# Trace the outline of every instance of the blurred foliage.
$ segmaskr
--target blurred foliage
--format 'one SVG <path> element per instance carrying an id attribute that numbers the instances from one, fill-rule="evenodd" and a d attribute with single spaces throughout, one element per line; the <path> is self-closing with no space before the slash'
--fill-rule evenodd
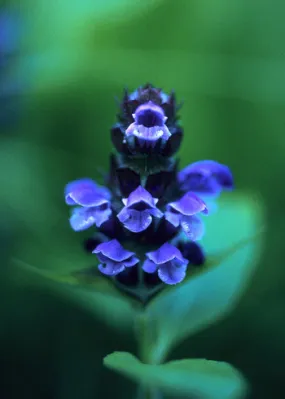
<path id="1" fill-rule="evenodd" d="M 132 89 L 148 81 L 168 91 L 173 88 L 184 102 L 181 115 L 185 131 L 184 143 L 180 152 L 181 166 L 198 159 L 214 159 L 229 165 L 233 171 L 238 189 L 261 197 L 265 205 L 267 231 L 263 256 L 250 287 L 237 308 L 227 319 L 195 336 L 175 350 L 172 358 L 201 357 L 232 363 L 249 379 L 252 387 L 250 399 L 284 398 L 285 321 L 284 316 L 285 295 L 284 240 L 285 213 L 284 206 L 285 188 L 283 184 L 285 140 L 283 131 L 285 119 L 284 43 L 285 26 L 284 21 L 285 3 L 280 0 L 214 0 L 136 0 L 90 0 L 58 1 L 8 0 L 0 2 L 0 6 L 20 17 L 24 27 L 10 68 L 9 79 L 13 78 L 23 89 L 16 100 L 21 102 L 22 111 L 16 125 L 1 127 L 0 143 L 1 263 L 0 293 L 1 329 L 0 361 L 1 365 L 0 396 L 4 398 L 91 399 L 111 396 L 132 398 L 134 387 L 102 367 L 102 358 L 113 351 L 120 350 L 136 353 L 135 343 L 126 334 L 117 334 L 94 320 L 78 306 L 39 286 L 28 287 L 15 272 L 10 258 L 15 257 L 39 268 L 55 270 L 59 267 L 69 270 L 92 265 L 93 260 L 81 251 L 81 242 L 85 235 L 72 232 L 67 223 L 68 211 L 63 200 L 63 187 L 70 180 L 86 176 L 100 179 L 102 169 L 107 168 L 110 149 L 109 128 L 115 120 L 116 109 L 115 96 L 120 96 L 125 85 Z"/>

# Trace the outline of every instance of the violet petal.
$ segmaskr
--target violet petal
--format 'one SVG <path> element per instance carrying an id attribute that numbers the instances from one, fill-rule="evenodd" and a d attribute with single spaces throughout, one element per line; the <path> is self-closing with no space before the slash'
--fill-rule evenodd
<path id="1" fill-rule="evenodd" d="M 227 166 L 211 160 L 202 160 L 189 165 L 178 173 L 178 179 L 181 185 L 184 190 L 189 190 L 197 192 L 203 192 L 211 194 L 219 193 L 222 189 L 231 190 L 233 187 L 233 178 L 232 174 L 230 170 Z"/>
<path id="2" fill-rule="evenodd" d="M 133 257 L 134 253 L 126 250 L 122 247 L 120 243 L 115 239 L 113 239 L 113 240 L 99 244 L 92 253 L 96 253 L 94 254 L 100 253 L 107 257 L 111 260 L 118 262 L 124 262 L 122 261 L 129 259 L 132 255 Z"/>
<path id="3" fill-rule="evenodd" d="M 125 228 L 132 232 L 137 233 L 141 232 L 145 230 L 149 227 L 152 222 L 152 216 L 151 216 L 149 211 L 147 210 L 143 211 L 139 211 L 127 209 L 124 213 L 124 220 L 123 224 Z M 119 217 L 122 212 L 122 210 L 118 216 Z M 125 217 L 127 213 L 128 217 Z"/>
<path id="4" fill-rule="evenodd" d="M 204 224 L 202 220 L 198 217 L 194 215 L 195 216 L 184 216 L 181 221 L 180 224 L 182 229 L 187 236 L 190 240 L 195 241 L 199 240 L 203 237 L 204 233 Z"/>
<path id="5" fill-rule="evenodd" d="M 165 243 L 159 248 L 155 251 L 146 253 L 148 254 L 145 255 L 152 261 L 156 264 L 159 265 L 165 263 L 174 259 L 174 258 L 178 259 L 183 262 L 184 261 L 186 261 L 183 257 L 181 253 L 176 247 L 171 244 L 167 243 Z"/>
<path id="6" fill-rule="evenodd" d="M 178 267 L 177 268 L 173 262 L 168 262 L 165 264 L 160 266 L 158 270 L 158 275 L 161 280 L 166 284 L 173 285 L 181 282 L 185 278 L 186 274 L 187 265 L 183 264 Z"/>
<path id="7" fill-rule="evenodd" d="M 207 213 L 206 204 L 196 195 L 194 193 L 188 192 L 179 200 L 175 202 L 168 204 L 168 210 L 173 210 L 180 213 L 180 214 L 189 216 L 201 212 Z"/>
<path id="8" fill-rule="evenodd" d="M 113 276 L 118 274 L 122 272 L 125 268 L 125 266 L 120 263 L 117 263 L 113 261 L 108 261 L 108 262 L 103 265 L 104 264 L 99 264 L 98 267 L 99 271 L 104 274 L 109 276 Z"/>
<path id="9" fill-rule="evenodd" d="M 143 264 L 142 269 L 147 273 L 154 273 L 157 269 L 157 265 L 152 261 L 148 259 L 146 259 Z"/>
<path id="10" fill-rule="evenodd" d="M 175 227 L 178 227 L 180 224 L 181 215 L 179 214 L 167 211 L 165 213 L 165 219 Z"/>
<path id="11" fill-rule="evenodd" d="M 111 209 L 100 210 L 93 208 L 76 207 L 72 210 L 72 214 L 70 218 L 70 225 L 74 231 L 80 231 L 85 230 L 95 224 L 98 228 L 99 227 L 108 220 L 111 214 Z"/>
<path id="12" fill-rule="evenodd" d="M 155 200 L 148 191 L 141 186 L 138 186 L 129 196 L 125 204 L 129 207 L 132 207 L 141 202 L 145 203 L 149 207 L 154 207 L 156 202 Z"/>
<path id="13" fill-rule="evenodd" d="M 163 109 L 162 108 L 151 101 L 148 102 L 143 104 L 138 107 L 133 115 L 134 120 L 137 125 L 142 125 L 146 127 L 163 126 L 166 120 Z"/>
<path id="14" fill-rule="evenodd" d="M 111 196 L 109 191 L 107 188 L 99 186 L 91 179 L 82 179 L 71 182 L 65 188 L 65 200 L 68 205 L 75 205 L 75 204 L 87 207 L 95 206 L 99 206 L 107 203 Z"/>
<path id="15" fill-rule="evenodd" d="M 130 195 L 130 193 L 134 191 L 140 184 L 140 175 L 128 168 L 116 168 L 116 173 L 120 189 L 122 195 L 126 197 Z"/>
<path id="16" fill-rule="evenodd" d="M 164 214 L 157 208 L 152 208 L 154 209 L 150 209 L 148 210 L 149 214 L 157 218 L 162 218 Z"/>
<path id="17" fill-rule="evenodd" d="M 86 210 L 86 208 L 75 208 L 72 210 L 72 214 L 70 218 L 70 224 L 73 230 L 76 231 L 80 231 L 88 229 L 90 227 L 96 223 L 94 222 L 96 222 L 94 213 L 91 212 L 91 213 Z"/>
<path id="18" fill-rule="evenodd" d="M 146 141 L 156 141 L 161 138 L 168 139 L 171 135 L 171 134 L 166 126 L 160 127 L 154 126 L 156 127 L 149 127 L 149 128 L 142 125 L 137 125 L 133 122 L 127 129 L 125 133 L 126 133 L 127 138 L 129 136 L 134 136 L 140 139 L 142 139 Z"/>
<path id="19" fill-rule="evenodd" d="M 136 265 L 139 261 L 140 260 L 136 257 L 135 256 L 131 256 L 131 258 L 124 261 L 123 260 L 123 265 L 128 268 L 128 267 L 132 267 Z"/>

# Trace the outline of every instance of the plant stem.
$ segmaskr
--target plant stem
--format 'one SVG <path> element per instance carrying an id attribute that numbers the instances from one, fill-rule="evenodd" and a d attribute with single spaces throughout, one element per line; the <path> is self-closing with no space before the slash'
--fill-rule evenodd
<path id="1" fill-rule="evenodd" d="M 146 387 L 148 386 L 143 385 L 139 385 L 138 388 L 137 398 L 135 399 L 163 399 L 163 394 L 156 388 Z"/>
<path id="2" fill-rule="evenodd" d="M 139 357 L 141 361 L 146 364 L 150 364 L 154 365 L 157 364 L 156 359 L 153 359 L 152 352 L 151 341 L 152 343 L 151 336 L 151 332 L 148 325 L 147 320 L 144 314 L 141 314 L 137 320 L 137 337 L 139 348 Z M 145 384 L 141 384 L 138 388 L 137 399 L 163 399 L 163 395 L 157 388 L 148 386 Z"/>

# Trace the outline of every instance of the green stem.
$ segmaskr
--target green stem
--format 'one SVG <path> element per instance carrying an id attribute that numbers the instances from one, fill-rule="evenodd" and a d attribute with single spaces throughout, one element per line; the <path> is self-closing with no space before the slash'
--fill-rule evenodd
<path id="1" fill-rule="evenodd" d="M 154 352 L 152 346 L 153 338 L 152 336 L 153 332 L 150 327 L 145 314 L 142 313 L 138 318 L 136 328 L 137 326 L 137 337 L 139 348 L 139 357 L 141 362 L 154 365 L 157 364 L 161 364 L 160 359 L 156 358 L 157 357 L 152 355 L 156 352 Z M 137 399 L 163 399 L 163 394 L 156 388 L 150 387 L 144 384 L 140 384 L 138 388 Z"/>
<path id="2" fill-rule="evenodd" d="M 135 399 L 163 399 L 163 394 L 156 388 L 146 387 L 148 386 L 143 385 L 139 385 L 138 387 L 137 398 Z"/>

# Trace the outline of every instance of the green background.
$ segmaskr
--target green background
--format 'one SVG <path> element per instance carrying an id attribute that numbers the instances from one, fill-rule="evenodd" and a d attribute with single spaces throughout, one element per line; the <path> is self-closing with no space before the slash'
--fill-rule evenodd
<path id="1" fill-rule="evenodd" d="M 92 265 L 92 258 L 81 252 L 81 240 L 87 235 L 73 233 L 68 226 L 68 210 L 63 201 L 63 188 L 68 181 L 85 176 L 98 178 L 102 169 L 107 168 L 111 147 L 109 129 L 115 121 L 116 109 L 115 96 L 120 97 L 125 86 L 134 89 L 147 81 L 167 91 L 175 89 L 179 100 L 184 100 L 181 116 L 185 132 L 185 138 L 180 152 L 181 166 L 200 159 L 213 159 L 229 165 L 233 172 L 238 190 L 253 193 L 264 202 L 266 227 L 265 245 L 259 266 L 250 287 L 237 308 L 229 317 L 190 339 L 174 351 L 171 358 L 198 357 L 228 361 L 244 373 L 251 383 L 250 399 L 285 398 L 285 352 L 285 296 L 284 243 L 285 210 L 284 159 L 285 45 L 284 2 L 280 0 L 144 0 L 49 0 L 4 1 L 23 21 L 18 51 L 11 63 L 10 79 L 20 79 L 24 84 L 20 97 L 22 116 L 14 128 L 0 128 L 0 206 L 1 222 L 0 329 L 0 396 L 4 398 L 32 398 L 85 399 L 102 397 L 132 398 L 135 386 L 102 367 L 102 358 L 114 350 L 136 351 L 133 337 L 111 331 L 78 306 L 62 299 L 50 290 L 38 286 L 16 270 L 9 258 L 16 258 L 40 268 L 64 271 Z"/>

